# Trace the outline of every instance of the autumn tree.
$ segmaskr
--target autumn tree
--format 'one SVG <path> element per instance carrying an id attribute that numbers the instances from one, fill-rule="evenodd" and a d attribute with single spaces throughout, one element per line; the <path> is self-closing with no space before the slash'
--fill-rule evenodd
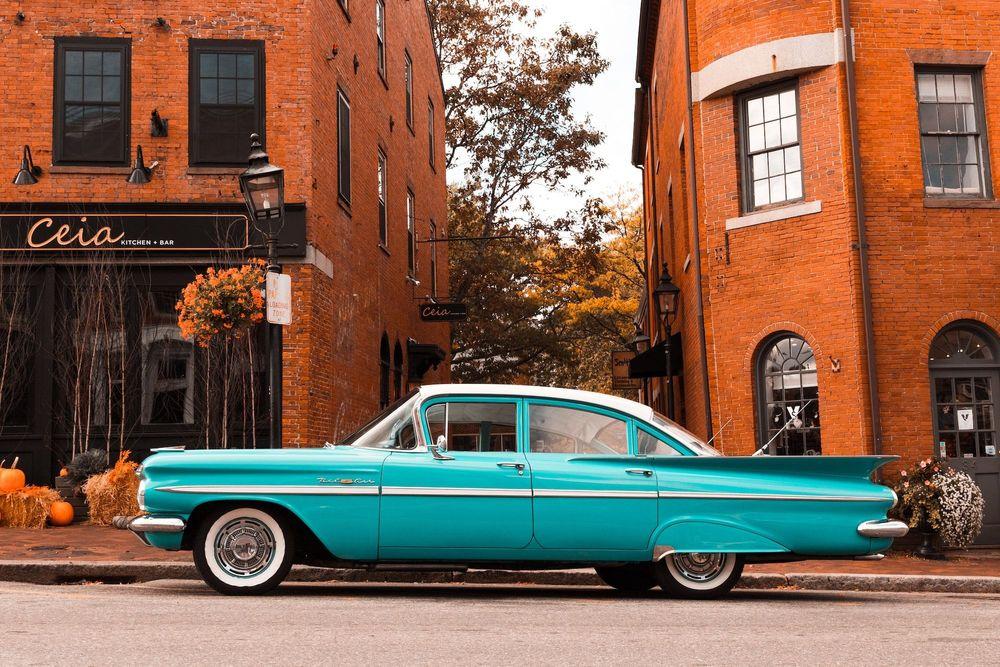
<path id="1" fill-rule="evenodd" d="M 596 35 L 561 26 L 551 35 L 539 35 L 539 12 L 517 2 L 499 3 L 488 0 L 429 0 L 433 32 L 444 75 L 447 137 L 446 165 L 454 183 L 450 193 L 449 236 L 497 239 L 451 243 L 451 297 L 470 304 L 470 320 L 454 327 L 453 370 L 457 379 L 495 381 L 518 379 L 540 358 L 557 358 L 563 336 L 560 310 L 535 289 L 539 263 L 558 261 L 549 254 L 567 235 L 579 236 L 575 219 L 547 220 L 538 214 L 531 201 L 553 188 L 565 188 L 574 179 L 586 186 L 590 172 L 604 165 L 594 152 L 604 137 L 573 109 L 573 94 L 579 87 L 591 85 L 608 66 L 597 50 Z"/>

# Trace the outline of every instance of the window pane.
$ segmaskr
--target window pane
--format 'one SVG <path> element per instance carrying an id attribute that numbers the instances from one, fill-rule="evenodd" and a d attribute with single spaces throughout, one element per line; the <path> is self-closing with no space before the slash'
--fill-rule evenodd
<path id="1" fill-rule="evenodd" d="M 798 137 L 797 118 L 793 117 L 781 119 L 781 142 L 784 144 L 794 143 L 798 141 Z"/>
<path id="2" fill-rule="evenodd" d="M 795 90 L 789 90 L 781 93 L 780 96 L 780 114 L 782 118 L 790 117 L 797 114 L 796 103 L 796 94 Z"/>
<path id="3" fill-rule="evenodd" d="M 774 121 L 765 123 L 765 144 L 766 148 L 771 148 L 779 146 L 781 143 L 781 128 L 780 121 Z"/>
<path id="4" fill-rule="evenodd" d="M 121 53 L 116 51 L 103 52 L 103 74 L 108 75 L 113 75 L 117 76 L 121 74 Z"/>
<path id="5" fill-rule="evenodd" d="M 772 121 L 780 118 L 779 97 L 778 95 L 770 95 L 764 98 L 764 121 Z"/>
<path id="6" fill-rule="evenodd" d="M 794 172 L 787 175 L 786 180 L 786 195 L 789 200 L 797 199 L 803 197 L 802 182 L 802 177 L 801 172 Z"/>
<path id="7" fill-rule="evenodd" d="M 200 55 L 200 76 L 205 77 L 217 77 L 218 73 L 218 55 L 214 53 L 204 53 Z"/>
<path id="8" fill-rule="evenodd" d="M 765 147 L 764 134 L 764 129 L 763 125 L 750 126 L 748 133 L 748 148 L 750 152 L 756 152 L 761 150 Z"/>
<path id="9" fill-rule="evenodd" d="M 254 63 L 255 57 L 251 54 L 241 54 L 237 56 L 237 76 L 241 78 L 248 78 L 252 79 L 254 76 Z"/>
<path id="10" fill-rule="evenodd" d="M 754 182 L 754 206 L 762 206 L 770 203 L 769 188 L 767 179 L 763 179 Z"/>
<path id="11" fill-rule="evenodd" d="M 964 105 L 964 115 L 965 113 L 964 123 L 965 131 L 970 132 L 978 132 L 978 120 L 975 105 L 968 104 L 970 105 Z"/>
<path id="12" fill-rule="evenodd" d="M 254 102 L 254 79 L 239 79 L 237 82 L 237 103 L 243 105 L 252 105 Z"/>
<path id="13" fill-rule="evenodd" d="M 978 166 L 972 165 L 967 165 L 962 167 L 962 186 L 963 194 L 976 194 L 980 193 L 980 185 L 979 170 Z"/>
<path id="14" fill-rule="evenodd" d="M 931 102 L 936 101 L 936 85 L 934 75 L 930 74 L 918 74 L 918 94 L 920 102 Z"/>
<path id="15" fill-rule="evenodd" d="M 953 75 L 947 74 L 939 74 L 936 76 L 937 84 L 937 98 L 939 102 L 955 102 L 955 92 L 954 79 Z"/>
<path id="16" fill-rule="evenodd" d="M 83 76 L 84 84 L 84 92 L 83 97 L 84 101 L 93 102 L 101 102 L 102 86 L 101 76 Z"/>
<path id="17" fill-rule="evenodd" d="M 65 55 L 65 63 L 66 73 L 69 74 L 79 75 L 83 73 L 83 53 L 79 51 L 66 50 Z"/>
<path id="18" fill-rule="evenodd" d="M 642 456 L 670 456 L 681 455 L 678 451 L 668 444 L 641 429 L 637 429 L 637 436 L 638 454 Z"/>
<path id="19" fill-rule="evenodd" d="M 953 133 L 958 131 L 958 118 L 959 106 L 952 104 L 939 104 L 937 107 L 938 115 L 939 131 Z"/>
<path id="20" fill-rule="evenodd" d="M 801 168 L 800 149 L 798 145 L 784 149 L 785 169 L 788 171 L 799 171 Z"/>
<path id="21" fill-rule="evenodd" d="M 774 175 L 783 174 L 785 170 L 784 163 L 784 152 L 779 150 L 780 151 L 773 151 L 767 154 L 768 164 L 768 173 Z"/>
<path id="22" fill-rule="evenodd" d="M 940 156 L 940 162 L 943 164 L 955 164 L 959 163 L 958 154 L 959 156 L 958 141 L 958 137 L 947 136 L 938 138 Z"/>
<path id="23" fill-rule="evenodd" d="M 481 403 L 451 402 L 432 406 L 427 410 L 426 416 L 433 441 L 437 443 L 440 437 L 444 436 L 447 451 L 484 453 L 489 452 L 517 452 L 516 427 L 516 405 L 505 403 Z"/>
<path id="24" fill-rule="evenodd" d="M 937 113 L 937 105 L 931 104 L 919 104 L 919 121 L 921 132 L 937 132 L 939 128 Z"/>
<path id="25" fill-rule="evenodd" d="M 530 409 L 530 451 L 534 453 L 545 453 L 607 455 L 626 455 L 628 451 L 626 422 L 616 418 L 579 409 L 555 406 L 533 405 Z"/>
<path id="26" fill-rule="evenodd" d="M 752 164 L 753 178 L 757 179 L 768 176 L 768 154 L 762 152 L 761 154 L 755 155 L 752 160 Z"/>
<path id="27" fill-rule="evenodd" d="M 218 76 L 221 78 L 225 77 L 234 78 L 236 75 L 236 54 L 230 53 L 220 53 L 218 56 Z"/>
<path id="28" fill-rule="evenodd" d="M 773 177 L 769 179 L 770 187 L 770 201 L 774 203 L 786 200 L 785 185 L 785 180 L 783 176 L 779 176 L 777 177 Z"/>
<path id="29" fill-rule="evenodd" d="M 236 80 L 220 78 L 218 81 L 218 98 L 219 104 L 223 105 L 236 104 Z"/>
<path id="30" fill-rule="evenodd" d="M 941 167 L 944 192 L 954 194 L 960 192 L 961 184 L 961 177 L 960 168 L 956 165 L 945 165 Z"/>
<path id="31" fill-rule="evenodd" d="M 202 78 L 200 82 L 200 102 L 203 104 L 218 104 L 218 80 L 213 78 Z"/>
<path id="32" fill-rule="evenodd" d="M 763 111 L 763 100 L 759 98 L 752 99 L 747 102 L 747 117 L 748 125 L 754 125 L 761 124 L 764 118 Z"/>
<path id="33" fill-rule="evenodd" d="M 98 51 L 88 51 L 84 53 L 84 74 L 100 75 L 102 72 L 102 54 Z"/>
<path id="34" fill-rule="evenodd" d="M 120 101 L 121 93 L 121 78 L 117 76 L 105 76 L 103 79 L 103 83 L 102 98 L 104 102 L 116 102 Z"/>
<path id="35" fill-rule="evenodd" d="M 65 99 L 68 101 L 81 101 L 83 97 L 83 76 L 67 76 L 65 80 Z"/>

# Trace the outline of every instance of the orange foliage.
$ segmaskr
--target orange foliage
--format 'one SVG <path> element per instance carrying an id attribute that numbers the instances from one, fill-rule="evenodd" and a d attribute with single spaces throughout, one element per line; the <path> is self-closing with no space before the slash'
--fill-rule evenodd
<path id="1" fill-rule="evenodd" d="M 182 335 L 187 339 L 196 341 L 201 347 L 207 347 L 212 339 L 221 332 L 239 339 L 250 329 L 264 319 L 264 299 L 261 292 L 265 277 L 263 260 L 255 259 L 242 267 L 219 270 L 210 267 L 206 274 L 200 274 L 184 288 L 181 299 L 175 306 L 179 314 L 178 322 Z"/>

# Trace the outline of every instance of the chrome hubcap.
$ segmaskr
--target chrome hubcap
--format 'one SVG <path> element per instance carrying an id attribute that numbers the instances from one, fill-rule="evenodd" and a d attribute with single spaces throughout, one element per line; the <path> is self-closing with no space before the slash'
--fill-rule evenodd
<path id="1" fill-rule="evenodd" d="M 215 555 L 218 565 L 231 575 L 239 577 L 250 577 L 260 574 L 272 563 L 275 550 L 275 541 L 272 531 L 262 522 L 253 518 L 238 518 L 227 523 L 219 532 L 215 540 Z"/>
<path id="2" fill-rule="evenodd" d="M 727 555 L 715 553 L 711 554 L 691 553 L 677 554 L 672 555 L 674 564 L 681 576 L 691 581 L 698 582 L 710 581 L 719 575 L 727 563 Z"/>

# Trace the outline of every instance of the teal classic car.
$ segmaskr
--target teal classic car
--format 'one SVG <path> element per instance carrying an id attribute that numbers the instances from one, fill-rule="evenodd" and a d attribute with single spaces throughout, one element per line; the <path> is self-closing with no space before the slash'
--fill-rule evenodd
<path id="1" fill-rule="evenodd" d="M 896 500 L 893 491 L 870 480 L 873 472 L 893 457 L 725 457 L 688 432 L 643 405 L 621 398 L 573 390 L 493 385 L 425 386 L 389 407 L 343 443 L 315 449 L 168 451 L 151 455 L 140 469 L 139 505 L 145 513 L 126 522 L 147 543 L 167 550 L 190 550 L 205 581 L 221 593 L 258 594 L 278 586 L 294 563 L 360 567 L 441 565 L 517 569 L 592 566 L 607 584 L 625 591 L 646 591 L 657 585 L 674 596 L 701 598 L 720 595 L 732 589 L 745 563 L 816 558 L 878 557 L 907 527 L 885 516 Z"/>

